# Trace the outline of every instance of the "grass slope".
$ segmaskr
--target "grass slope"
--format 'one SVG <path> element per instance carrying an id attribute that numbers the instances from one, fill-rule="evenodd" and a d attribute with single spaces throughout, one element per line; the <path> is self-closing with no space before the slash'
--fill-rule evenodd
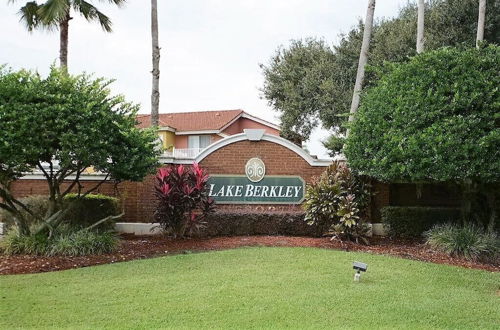
<path id="1" fill-rule="evenodd" d="M 162 327 L 191 328 L 333 328 L 446 328 L 463 329 L 494 328 L 500 326 L 500 298 L 496 293 L 500 286 L 500 274 L 375 255 L 308 248 L 244 248 L 216 252 L 180 255 L 43 274 L 0 276 L 0 328 L 11 329 L 21 327 L 96 328 L 158 328 Z M 351 263 L 355 260 L 367 262 L 370 267 L 360 283 L 354 283 Z"/>

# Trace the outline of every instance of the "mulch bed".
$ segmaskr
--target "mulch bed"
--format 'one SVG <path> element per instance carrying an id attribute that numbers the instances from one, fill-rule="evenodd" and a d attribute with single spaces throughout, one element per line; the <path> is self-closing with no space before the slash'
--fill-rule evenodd
<path id="1" fill-rule="evenodd" d="M 131 236 L 124 236 L 117 252 L 112 254 L 96 255 L 81 257 L 45 257 L 22 255 L 12 256 L 0 255 L 0 274 L 23 274 L 45 272 L 76 268 L 140 259 L 197 251 L 208 251 L 228 249 L 249 246 L 311 247 L 352 251 L 360 251 L 372 253 L 397 256 L 408 259 L 479 269 L 495 272 L 500 272 L 500 265 L 477 262 L 473 262 L 458 258 L 453 258 L 441 253 L 435 252 L 425 245 L 417 242 L 399 241 L 384 239 L 371 240 L 371 246 L 366 246 L 322 238 L 278 236 L 246 236 L 184 239 L 172 239 L 155 236 Z"/>

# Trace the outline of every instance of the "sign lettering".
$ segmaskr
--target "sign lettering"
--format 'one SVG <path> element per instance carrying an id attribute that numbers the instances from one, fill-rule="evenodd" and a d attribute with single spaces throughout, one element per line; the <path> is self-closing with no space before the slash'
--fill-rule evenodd
<path id="1" fill-rule="evenodd" d="M 303 179 L 297 176 L 265 176 L 258 182 L 253 182 L 243 175 L 213 175 L 208 179 L 209 194 L 217 203 L 224 204 L 299 204 L 303 201 L 305 185 Z"/>

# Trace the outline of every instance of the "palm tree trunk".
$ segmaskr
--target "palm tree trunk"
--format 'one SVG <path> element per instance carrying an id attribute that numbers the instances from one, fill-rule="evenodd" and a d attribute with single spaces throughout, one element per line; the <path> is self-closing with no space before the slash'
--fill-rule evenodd
<path id="1" fill-rule="evenodd" d="M 476 43 L 476 47 L 479 48 L 480 44 L 484 39 L 485 16 L 486 8 L 486 0 L 479 0 L 479 6 L 478 23 L 477 28 Z"/>
<path id="2" fill-rule="evenodd" d="M 151 106 L 151 126 L 158 126 L 159 122 L 159 99 L 160 95 L 159 90 L 159 82 L 160 72 L 159 67 L 160 55 L 160 51 L 158 37 L 158 29 L 157 6 L 157 0 L 151 0 L 151 23 L 152 45 L 152 63 L 153 67 L 152 74 L 152 83 Z"/>
<path id="3" fill-rule="evenodd" d="M 71 18 L 68 10 L 64 19 L 59 23 L 60 37 L 60 57 L 59 55 L 60 62 L 60 66 L 61 68 L 65 68 L 67 71 L 68 61 L 68 37 L 69 25 L 69 21 Z"/>
<path id="4" fill-rule="evenodd" d="M 368 54 L 372 31 L 373 22 L 375 6 L 375 0 L 369 0 L 365 22 L 364 27 L 364 31 L 358 66 L 356 80 L 354 88 L 349 118 L 349 122 L 352 122 L 355 114 L 359 106 L 360 100 L 360 95 L 362 88 L 364 78 L 365 68 L 368 58 Z M 350 130 L 347 130 L 346 137 L 348 136 Z"/>
<path id="5" fill-rule="evenodd" d="M 422 53 L 424 50 L 424 13 L 425 7 L 424 0 L 419 0 L 418 3 L 418 9 L 417 30 L 417 34 L 416 49 L 417 53 Z"/>

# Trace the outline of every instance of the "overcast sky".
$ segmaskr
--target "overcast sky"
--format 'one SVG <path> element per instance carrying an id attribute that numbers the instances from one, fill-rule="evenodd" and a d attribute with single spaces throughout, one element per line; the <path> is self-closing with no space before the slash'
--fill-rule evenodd
<path id="1" fill-rule="evenodd" d="M 367 0 L 158 0 L 159 34 L 161 50 L 160 112 L 173 112 L 222 109 L 241 109 L 267 120 L 278 123 L 277 115 L 260 96 L 259 90 L 263 81 L 259 63 L 267 63 L 279 45 L 287 45 L 290 39 L 310 37 L 321 37 L 331 43 L 337 43 L 339 33 L 348 31 L 361 18 L 365 16 Z M 102 31 L 97 24 L 89 24 L 76 15 L 70 22 L 69 43 L 69 71 L 73 73 L 88 72 L 103 77 L 117 79 L 112 88 L 114 92 L 124 94 L 128 100 L 141 104 L 141 113 L 150 112 L 151 73 L 150 0 L 130 0 L 120 9 L 94 1 L 112 19 L 114 32 L 109 34 Z M 19 21 L 18 10 L 26 1 L 19 1 L 13 4 L 0 1 L 0 64 L 6 64 L 14 69 L 24 68 L 35 69 L 45 75 L 50 65 L 58 60 L 59 40 L 57 32 L 38 32 L 28 33 Z M 376 18 L 394 16 L 408 0 L 378 0 L 375 13 Z M 317 131 L 308 143 L 308 148 L 313 154 L 326 155 L 319 141 L 329 134 L 325 131 Z"/>

